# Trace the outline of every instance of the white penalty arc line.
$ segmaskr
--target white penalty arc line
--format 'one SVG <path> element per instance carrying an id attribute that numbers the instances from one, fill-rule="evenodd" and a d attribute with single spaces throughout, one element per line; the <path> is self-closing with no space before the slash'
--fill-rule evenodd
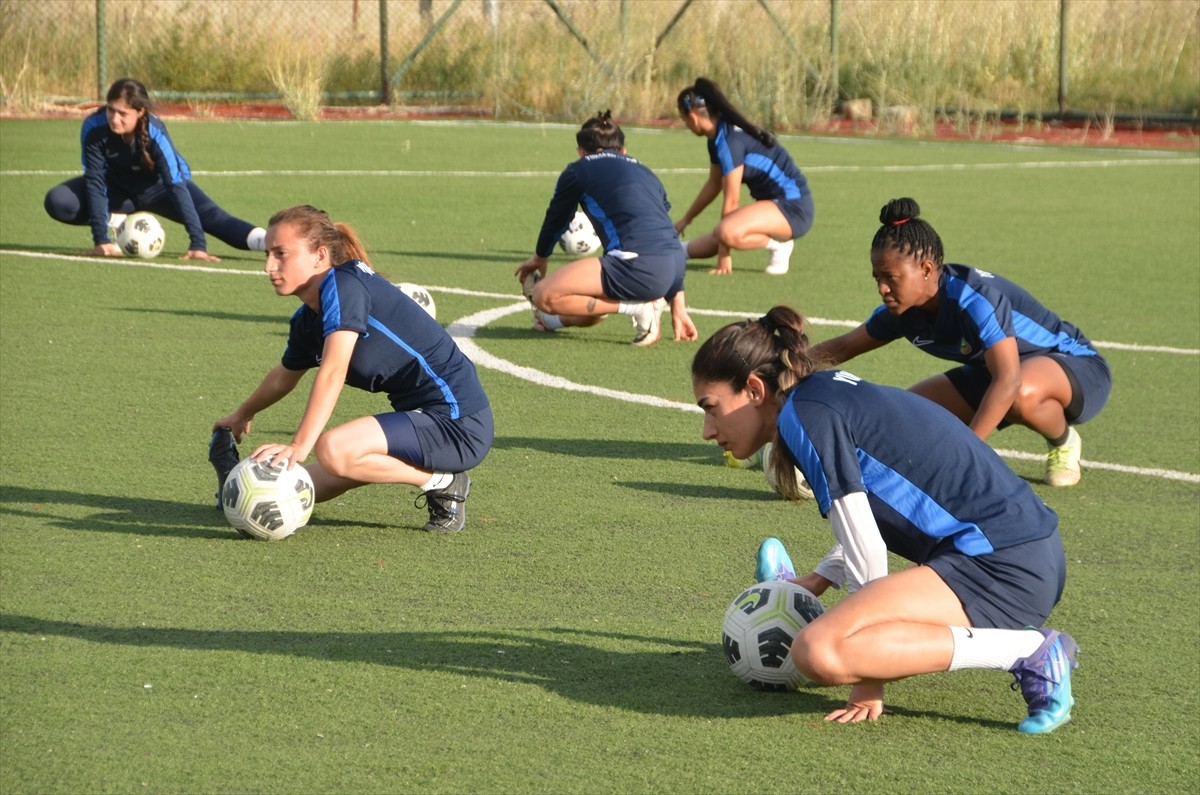
<path id="1" fill-rule="evenodd" d="M 637 404 L 696 413 L 703 413 L 695 404 L 669 400 L 648 395 L 582 384 L 529 367 L 517 364 L 488 353 L 474 341 L 477 330 L 506 316 L 530 309 L 527 301 L 521 300 L 511 304 L 478 312 L 458 319 L 447 325 L 447 330 L 463 352 L 476 364 L 545 387 L 595 395 Z M 0 249 L 0 255 L 13 255 L 91 264 L 106 264 L 231 275 L 264 276 L 263 272 L 155 262 L 146 260 L 112 259 L 15 251 Z M 1093 469 L 1200 484 L 1200 474 L 1156 468 L 1146 468 L 1084 460 L 1081 464 Z M 481 291 L 450 287 L 427 287 L 431 292 L 497 299 L 512 299 L 512 294 Z M 757 313 L 688 309 L 691 314 L 721 317 L 753 317 Z M 1036 454 L 1004 449 L 995 449 L 1004 458 L 1036 461 L 1045 458 Z M 1122 345 L 1123 349 L 1163 351 L 1173 353 L 1196 354 L 1200 351 L 1157 347 Z M 815 324 L 856 326 L 858 322 L 809 318 Z"/>

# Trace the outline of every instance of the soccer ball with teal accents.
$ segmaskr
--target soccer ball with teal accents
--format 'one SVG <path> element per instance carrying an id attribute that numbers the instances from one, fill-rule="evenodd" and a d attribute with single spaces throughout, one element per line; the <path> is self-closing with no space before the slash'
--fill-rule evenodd
<path id="1" fill-rule="evenodd" d="M 755 689 L 767 691 L 789 691 L 811 682 L 796 669 L 790 654 L 792 643 L 800 631 L 824 612 L 824 607 L 817 597 L 801 586 L 787 581 L 762 582 L 745 590 L 731 603 L 725 614 L 722 632 L 722 648 L 732 672 Z"/>
<path id="2" fill-rule="evenodd" d="M 136 212 L 127 216 L 116 229 L 117 244 L 125 254 L 142 258 L 153 258 L 160 254 L 165 243 L 165 233 L 161 224 L 155 216 L 146 212 Z"/>
<path id="3" fill-rule="evenodd" d="M 273 466 L 246 457 L 229 473 L 221 492 L 222 505 L 227 521 L 244 536 L 261 540 L 279 540 L 289 537 L 306 524 L 310 518 L 315 500 L 314 485 L 307 471 L 300 464 L 290 470 L 285 466 Z"/>
<path id="4" fill-rule="evenodd" d="M 402 282 L 397 285 L 398 288 L 423 308 L 432 318 L 436 319 L 436 305 L 433 297 L 429 290 L 422 286 L 414 283 Z"/>
<path id="5" fill-rule="evenodd" d="M 559 244 L 560 248 L 568 254 L 577 257 L 584 257 L 594 254 L 599 251 L 601 244 L 600 240 L 587 216 L 581 211 L 577 211 L 575 215 L 560 239 Z"/>

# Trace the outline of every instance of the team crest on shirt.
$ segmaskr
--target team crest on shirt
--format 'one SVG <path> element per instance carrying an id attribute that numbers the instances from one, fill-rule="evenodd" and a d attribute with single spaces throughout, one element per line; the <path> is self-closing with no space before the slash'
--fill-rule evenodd
<path id="1" fill-rule="evenodd" d="M 965 356 L 969 356 L 972 352 L 972 348 L 969 342 L 965 338 L 960 340 L 960 353 Z"/>

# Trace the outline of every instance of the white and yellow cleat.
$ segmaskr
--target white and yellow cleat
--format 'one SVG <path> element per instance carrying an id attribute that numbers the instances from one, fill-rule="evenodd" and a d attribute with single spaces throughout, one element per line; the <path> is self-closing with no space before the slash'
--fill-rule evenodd
<path id="1" fill-rule="evenodd" d="M 1076 485 L 1081 479 L 1081 468 L 1080 468 L 1082 445 L 1080 436 L 1072 425 L 1069 429 L 1067 441 L 1059 446 L 1049 448 L 1047 455 L 1045 483 L 1054 487 L 1067 487 Z"/>

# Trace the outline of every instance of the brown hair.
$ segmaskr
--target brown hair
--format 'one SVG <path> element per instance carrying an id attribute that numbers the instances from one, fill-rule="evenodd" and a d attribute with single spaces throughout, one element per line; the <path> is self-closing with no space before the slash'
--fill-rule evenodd
<path id="1" fill-rule="evenodd" d="M 788 393 L 794 386 L 825 366 L 826 362 L 813 354 L 805 331 L 806 321 L 796 310 L 784 305 L 777 305 L 761 318 L 730 324 L 720 329 L 701 345 L 692 362 L 692 377 L 694 381 L 729 384 L 736 393 L 744 390 L 751 374 L 756 375 L 774 395 L 777 407 L 782 407 Z M 777 443 L 772 446 L 771 460 L 763 465 L 773 470 L 778 491 L 787 498 L 797 501 L 801 499 L 793 463 L 784 450 L 784 445 Z"/>
<path id="2" fill-rule="evenodd" d="M 623 131 L 613 119 L 611 110 L 605 110 L 588 119 L 577 133 L 576 138 L 577 146 L 589 153 L 605 149 L 623 149 L 625 141 Z"/>
<path id="3" fill-rule="evenodd" d="M 677 98 L 677 108 L 682 116 L 693 110 L 705 113 L 715 121 L 726 120 L 740 128 L 761 142 L 765 146 L 772 147 L 777 144 L 777 139 L 771 132 L 760 127 L 749 120 L 728 99 L 714 81 L 701 77 L 696 79 L 695 83 L 682 91 Z"/>
<path id="4" fill-rule="evenodd" d="M 131 78 L 122 78 L 113 83 L 106 95 L 106 101 L 111 102 L 120 99 L 135 111 L 141 111 L 134 133 L 139 145 L 142 164 L 147 171 L 153 173 L 156 169 L 155 163 L 149 152 L 149 116 L 153 106 L 145 86 L 138 80 Z"/>
<path id="5" fill-rule="evenodd" d="M 359 260 L 369 265 L 369 261 L 362 243 L 356 232 L 346 224 L 332 222 L 327 213 L 310 205 L 299 205 L 279 211 L 270 218 L 268 226 L 273 226 L 284 223 L 291 225 L 308 246 L 314 252 L 323 245 L 330 253 L 331 264 L 335 266 L 351 260 Z"/>

